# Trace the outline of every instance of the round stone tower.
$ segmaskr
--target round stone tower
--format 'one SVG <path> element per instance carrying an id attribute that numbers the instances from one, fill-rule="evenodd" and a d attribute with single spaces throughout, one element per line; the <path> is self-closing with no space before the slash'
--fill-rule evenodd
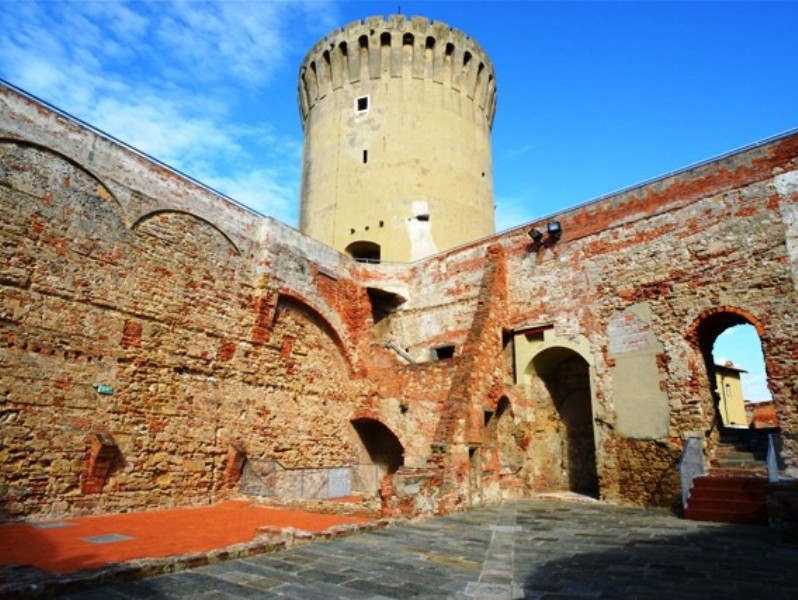
<path id="1" fill-rule="evenodd" d="M 470 37 L 442 23 L 396 15 L 387 18 L 373 17 L 347 25 L 319 41 L 305 57 L 299 73 L 299 104 L 305 134 L 300 212 L 300 231 L 356 258 L 392 261 L 412 261 L 494 233 L 490 135 L 496 103 L 495 70 L 485 52 Z"/>

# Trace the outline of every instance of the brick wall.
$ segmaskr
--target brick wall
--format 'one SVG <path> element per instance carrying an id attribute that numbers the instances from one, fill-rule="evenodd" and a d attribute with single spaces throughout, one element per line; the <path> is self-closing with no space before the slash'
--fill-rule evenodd
<path id="1" fill-rule="evenodd" d="M 288 466 L 335 466 L 363 460 L 364 451 L 351 419 L 368 418 L 386 424 L 404 447 L 404 466 L 382 485 L 385 513 L 424 514 L 454 510 L 474 503 L 568 486 L 563 464 L 561 411 L 542 379 L 515 385 L 512 332 L 545 325 L 548 348 L 578 349 L 588 371 L 600 491 L 603 498 L 625 503 L 671 505 L 679 492 L 675 470 L 683 433 L 711 429 L 713 406 L 697 333 L 707 317 L 722 310 L 755 323 L 761 334 L 776 410 L 785 432 L 798 430 L 795 323 L 798 264 L 798 136 L 791 136 L 559 215 L 564 236 L 536 247 L 526 233 L 534 224 L 409 265 L 360 265 L 282 224 L 257 216 L 199 185 L 5 88 L 0 95 L 0 444 L 2 510 L 6 518 L 205 504 L 237 493 L 237 474 L 245 457 L 275 458 Z M 617 356 L 635 356 L 645 348 L 650 373 L 643 383 L 656 388 L 649 403 L 664 402 L 665 431 L 644 436 L 618 427 L 618 377 L 635 377 Z M 393 294 L 403 301 L 375 327 L 368 287 Z M 454 357 L 432 361 L 430 348 L 453 344 Z M 787 445 L 784 457 L 791 472 L 798 472 L 798 449 Z M 500 425 L 490 420 L 501 401 L 507 405 Z"/>

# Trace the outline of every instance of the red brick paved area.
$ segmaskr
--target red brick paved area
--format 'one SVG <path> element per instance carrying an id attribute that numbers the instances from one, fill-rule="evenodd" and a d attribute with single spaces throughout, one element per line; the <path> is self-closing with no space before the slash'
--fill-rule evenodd
<path id="1" fill-rule="evenodd" d="M 236 544 L 252 541 L 257 528 L 268 525 L 295 528 L 315 532 L 337 525 L 369 522 L 365 518 L 260 507 L 252 505 L 247 501 L 231 501 L 208 507 L 192 508 L 63 519 L 56 522 L 69 524 L 61 527 L 39 528 L 33 526 L 46 523 L 17 523 L 0 526 L 0 565 L 32 565 L 51 572 L 64 574 L 140 558 L 153 558 L 208 551 Z M 103 543 L 93 543 L 83 538 L 115 535 L 133 538 Z"/>

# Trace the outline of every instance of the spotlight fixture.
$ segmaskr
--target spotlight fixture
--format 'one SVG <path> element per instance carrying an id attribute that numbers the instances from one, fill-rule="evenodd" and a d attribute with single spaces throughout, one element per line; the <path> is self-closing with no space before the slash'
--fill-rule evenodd
<path id="1" fill-rule="evenodd" d="M 542 232 L 537 229 L 533 229 L 528 232 L 528 234 L 535 244 L 541 244 L 544 236 Z"/>
<path id="2" fill-rule="evenodd" d="M 548 235 L 552 237 L 553 239 L 557 240 L 561 237 L 562 231 L 561 225 L 559 221 L 553 221 L 548 223 L 547 228 Z"/>

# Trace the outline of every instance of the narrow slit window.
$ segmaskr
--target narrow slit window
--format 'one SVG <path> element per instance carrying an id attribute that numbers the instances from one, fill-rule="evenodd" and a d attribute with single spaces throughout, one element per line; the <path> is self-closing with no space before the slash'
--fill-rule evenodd
<path id="1" fill-rule="evenodd" d="M 363 150 L 363 162 L 365 165 L 368 161 L 368 150 Z"/>

